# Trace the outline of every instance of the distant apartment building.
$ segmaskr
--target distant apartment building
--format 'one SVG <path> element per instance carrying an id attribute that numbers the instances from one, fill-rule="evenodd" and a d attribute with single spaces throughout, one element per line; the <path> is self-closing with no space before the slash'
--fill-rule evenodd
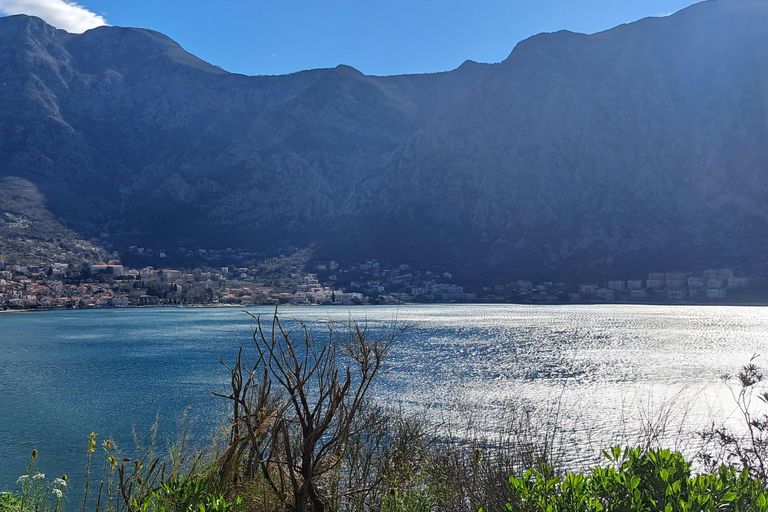
<path id="1" fill-rule="evenodd" d="M 607 301 L 611 301 L 614 300 L 615 295 L 613 290 L 611 289 L 601 288 L 597 290 L 596 289 L 595 295 Z"/>
<path id="2" fill-rule="evenodd" d="M 643 281 L 638 279 L 636 280 L 628 280 L 627 283 L 627 289 L 631 290 L 635 290 L 642 289 L 643 287 Z"/>
<path id="3" fill-rule="evenodd" d="M 687 284 L 686 279 L 682 278 L 683 279 L 667 279 L 666 283 L 666 287 L 672 289 L 680 289 L 685 288 L 686 284 Z"/>
<path id="4" fill-rule="evenodd" d="M 681 300 L 685 298 L 685 290 L 682 288 L 678 288 L 674 289 L 670 288 L 667 291 L 667 299 L 672 300 Z"/>
<path id="5" fill-rule="evenodd" d="M 718 278 L 724 281 L 726 281 L 729 279 L 734 277 L 734 270 L 732 269 L 720 269 L 718 272 Z"/>
<path id="6" fill-rule="evenodd" d="M 182 275 L 182 272 L 178 270 L 172 269 L 166 269 L 168 270 L 163 270 L 163 274 L 169 282 L 170 281 L 174 281 L 180 279 Z"/>
<path id="7" fill-rule="evenodd" d="M 584 284 L 579 286 L 579 292 L 582 294 L 594 294 L 598 291 L 598 286 L 596 285 L 588 284 Z"/>
<path id="8" fill-rule="evenodd" d="M 137 299 L 143 296 L 147 296 L 147 289 L 145 288 L 134 288 L 129 291 L 129 297 L 132 299 Z"/>
<path id="9" fill-rule="evenodd" d="M 680 289 L 686 287 L 686 277 L 684 273 L 676 272 L 670 272 L 665 275 L 666 287 L 673 289 Z"/>
<path id="10" fill-rule="evenodd" d="M 608 281 L 608 288 L 615 291 L 624 291 L 626 288 L 626 281 Z"/>
<path id="11" fill-rule="evenodd" d="M 749 278 L 737 277 L 731 277 L 727 279 L 727 284 L 728 288 L 735 288 L 744 287 L 748 286 L 749 282 Z"/>
<path id="12" fill-rule="evenodd" d="M 687 284 L 689 288 L 702 288 L 705 286 L 705 282 L 704 278 L 700 277 L 690 277 L 688 278 L 687 279 Z"/>
<path id="13" fill-rule="evenodd" d="M 632 288 L 634 289 L 630 289 L 630 298 L 633 299 L 644 299 L 646 296 L 646 290 L 643 288 Z"/>
<path id="14" fill-rule="evenodd" d="M 708 279 L 706 283 L 706 287 L 709 289 L 717 289 L 722 288 L 723 284 L 721 280 L 720 279 L 712 278 L 713 279 Z"/>
<path id="15" fill-rule="evenodd" d="M 710 288 L 712 289 L 707 289 L 707 298 L 725 298 L 726 296 L 726 290 L 723 288 Z"/>
<path id="16" fill-rule="evenodd" d="M 648 279 L 646 282 L 646 287 L 652 289 L 659 289 L 663 288 L 666 284 L 666 279 Z M 654 274 L 651 274 L 648 276 L 652 275 Z"/>

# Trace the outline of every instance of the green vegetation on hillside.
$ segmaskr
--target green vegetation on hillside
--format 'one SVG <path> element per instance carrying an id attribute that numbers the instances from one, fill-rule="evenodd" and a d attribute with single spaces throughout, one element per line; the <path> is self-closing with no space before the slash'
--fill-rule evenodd
<path id="1" fill-rule="evenodd" d="M 18 263 L 23 265 L 48 264 L 55 261 L 79 264 L 85 262 L 97 262 L 105 259 L 106 254 L 104 250 L 85 240 L 74 231 L 66 227 L 47 210 L 45 198 L 30 181 L 20 178 L 7 176 L 0 179 L 0 261 L 7 263 Z"/>

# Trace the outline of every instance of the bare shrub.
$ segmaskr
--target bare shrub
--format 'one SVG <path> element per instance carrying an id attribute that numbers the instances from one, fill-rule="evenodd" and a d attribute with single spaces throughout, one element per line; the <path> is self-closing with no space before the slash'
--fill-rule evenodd
<path id="1" fill-rule="evenodd" d="M 749 363 L 743 366 L 735 376 L 725 375 L 721 377 L 730 390 L 742 420 L 743 430 L 739 432 L 724 425 L 718 426 L 714 424 L 700 435 L 703 441 L 703 446 L 698 455 L 706 468 L 712 470 L 722 464 L 726 464 L 749 470 L 750 475 L 768 483 L 768 414 L 764 406 L 768 404 L 768 393 L 764 386 L 765 376 L 753 361 L 757 356 L 753 356 Z M 756 409 L 762 405 L 763 409 L 760 413 Z"/>
<path id="2" fill-rule="evenodd" d="M 246 361 L 242 347 L 234 365 L 226 366 L 231 375 L 231 394 L 215 394 L 232 402 L 232 418 L 229 445 L 218 464 L 221 480 L 252 481 L 257 474 L 272 492 L 296 512 L 325 511 L 334 499 L 366 492 L 365 482 L 352 478 L 344 479 L 344 488 L 338 488 L 338 475 L 348 442 L 365 434 L 376 421 L 375 416 L 365 414 L 366 397 L 374 379 L 380 371 L 391 346 L 407 326 L 395 322 L 374 332 L 366 324 L 329 322 L 322 327 L 323 336 L 316 332 L 316 326 L 298 322 L 295 330 L 286 329 L 275 311 L 266 327 L 259 316 L 251 315 L 255 321 L 253 336 L 255 360 L 250 366 Z"/>

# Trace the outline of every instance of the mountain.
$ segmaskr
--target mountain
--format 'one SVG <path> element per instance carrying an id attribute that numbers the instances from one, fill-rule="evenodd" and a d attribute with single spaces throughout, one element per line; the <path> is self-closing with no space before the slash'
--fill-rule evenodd
<path id="1" fill-rule="evenodd" d="M 445 268 L 470 276 L 572 276 L 729 266 L 762 271 L 768 245 L 768 5 L 760 0 L 709 0 L 663 18 L 650 18 L 592 35 L 563 32 L 537 35 L 518 44 L 505 61 L 492 65 L 469 62 L 447 73 L 383 77 L 366 76 L 347 66 L 276 76 L 250 77 L 228 73 L 189 54 L 167 36 L 140 28 L 100 27 L 78 35 L 56 30 L 33 16 L 0 17 L 0 177 L 31 184 L 45 200 L 40 207 L 78 233 L 121 246 L 190 247 L 241 247 L 262 252 L 313 245 L 317 257 L 351 261 L 369 258 Z"/>

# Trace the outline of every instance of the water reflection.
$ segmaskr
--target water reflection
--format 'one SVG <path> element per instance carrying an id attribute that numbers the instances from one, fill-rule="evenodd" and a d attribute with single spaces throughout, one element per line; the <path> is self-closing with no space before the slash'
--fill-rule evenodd
<path id="1" fill-rule="evenodd" d="M 692 431 L 716 419 L 732 418 L 732 396 L 716 377 L 735 371 L 754 354 L 765 354 L 768 343 L 768 317 L 760 307 L 432 305 L 420 306 L 339 308 L 313 307 L 282 309 L 282 315 L 310 322 L 348 319 L 350 314 L 375 329 L 395 319 L 416 323 L 392 352 L 386 372 L 374 390 L 378 401 L 455 425 L 469 418 L 491 438 L 522 409 L 556 417 L 564 439 L 578 447 L 577 463 L 607 447 L 663 422 L 670 443 L 685 439 L 680 430 Z M 132 429 L 147 433 L 159 410 L 163 435 L 174 437 L 177 419 L 189 405 L 198 420 L 198 433 L 213 430 L 218 425 L 221 405 L 208 392 L 226 386 L 226 375 L 218 364 L 219 357 L 233 358 L 239 345 L 249 343 L 253 320 L 240 310 L 166 308 L 53 312 L 0 315 L 0 460 L 0 489 L 12 486 L 33 446 L 53 473 L 82 471 L 86 435 L 94 430 L 114 437 L 123 448 L 132 446 Z M 252 308 L 253 313 L 271 315 L 271 308 Z"/>

